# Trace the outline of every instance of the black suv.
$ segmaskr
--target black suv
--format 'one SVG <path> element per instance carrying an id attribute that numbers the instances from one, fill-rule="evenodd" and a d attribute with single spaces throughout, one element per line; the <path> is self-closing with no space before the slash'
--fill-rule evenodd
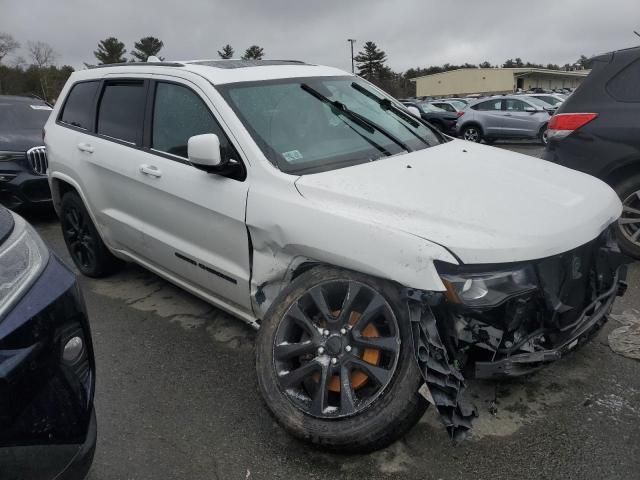
<path id="1" fill-rule="evenodd" d="M 618 223 L 617 234 L 620 246 L 625 253 L 640 259 L 640 46 L 598 56 L 593 59 L 593 70 L 580 86 L 560 107 L 548 126 L 548 145 L 543 158 L 595 176 L 605 181 L 615 189 L 624 204 L 624 211 Z"/>
<path id="2" fill-rule="evenodd" d="M 30 97 L 0 95 L 0 203 L 12 209 L 27 208 L 51 204 L 51 196 L 46 174 L 47 170 L 47 158 L 42 136 L 43 128 L 52 109 L 50 105 L 38 98 Z"/>

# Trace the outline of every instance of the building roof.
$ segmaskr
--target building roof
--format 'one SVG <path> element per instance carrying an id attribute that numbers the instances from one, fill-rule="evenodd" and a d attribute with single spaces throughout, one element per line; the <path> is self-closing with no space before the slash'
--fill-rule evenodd
<path id="1" fill-rule="evenodd" d="M 412 81 L 422 78 L 431 77 L 448 74 L 459 71 L 511 71 L 516 75 L 521 76 L 533 73 L 539 73 L 544 74 L 565 76 L 574 77 L 586 77 L 590 72 L 590 70 L 581 70 L 569 71 L 540 68 L 526 67 L 502 68 L 462 68 L 416 77 L 409 79 Z"/>
<path id="2" fill-rule="evenodd" d="M 90 78 L 110 74 L 139 74 L 143 72 L 160 73 L 178 69 L 193 72 L 206 78 L 214 84 L 222 84 L 249 81 L 255 81 L 288 78 L 319 76 L 351 76 L 352 74 L 335 68 L 317 65 L 306 64 L 303 62 L 292 60 L 195 60 L 171 62 L 136 62 L 117 64 L 103 65 L 74 73 L 77 78 Z M 100 69 L 99 76 L 95 70 Z"/>

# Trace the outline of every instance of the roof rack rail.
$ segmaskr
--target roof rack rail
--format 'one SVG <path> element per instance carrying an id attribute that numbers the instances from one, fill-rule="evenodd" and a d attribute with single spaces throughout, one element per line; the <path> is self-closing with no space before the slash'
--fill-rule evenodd
<path id="1" fill-rule="evenodd" d="M 110 67 L 133 66 L 153 66 L 176 67 L 184 67 L 184 63 L 172 62 L 125 62 L 121 63 L 117 63 L 97 65 L 92 65 L 87 68 L 91 69 L 106 68 Z"/>

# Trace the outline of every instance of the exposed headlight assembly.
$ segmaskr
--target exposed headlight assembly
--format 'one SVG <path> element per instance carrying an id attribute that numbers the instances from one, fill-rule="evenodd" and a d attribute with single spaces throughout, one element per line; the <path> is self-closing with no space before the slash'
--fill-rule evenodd
<path id="1" fill-rule="evenodd" d="M 49 251 L 33 228 L 19 216 L 14 215 L 14 228 L 10 235 L 0 247 L 0 320 L 9 309 L 31 285 L 47 265 L 49 257 Z"/>
<path id="2" fill-rule="evenodd" d="M 447 299 L 451 302 L 465 305 L 471 307 L 493 307 L 502 303 L 511 297 L 534 290 L 538 287 L 535 271 L 531 266 L 524 266 L 511 269 L 477 273 L 469 272 L 440 273 L 446 288 Z"/>

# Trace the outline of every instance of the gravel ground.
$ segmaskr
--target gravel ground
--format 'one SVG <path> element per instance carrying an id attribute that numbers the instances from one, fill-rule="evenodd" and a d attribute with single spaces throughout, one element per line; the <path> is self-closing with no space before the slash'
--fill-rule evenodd
<path id="1" fill-rule="evenodd" d="M 117 275 L 100 281 L 81 277 L 91 320 L 97 360 L 97 410 L 99 426 L 98 446 L 90 480 L 125 479 L 340 479 L 345 478 L 470 479 L 487 478 L 622 479 L 639 478 L 640 456 L 640 362 L 614 354 L 608 346 L 607 333 L 627 319 L 640 317 L 640 268 L 631 268 L 629 294 L 614 305 L 616 316 L 589 345 L 530 378 L 506 383 L 471 382 L 470 393 L 480 412 L 472 438 L 453 447 L 431 408 L 405 439 L 384 450 L 372 454 L 351 456 L 327 454 L 290 438 L 271 420 L 256 390 L 253 360 L 254 332 L 236 320 L 140 268 L 131 265 Z M 55 216 L 50 214 L 27 215 L 53 250 L 70 263 Z M 538 144 L 500 144 L 496 146 L 538 156 L 543 151 Z M 496 400 L 497 413 L 489 413 L 489 404 Z"/>

